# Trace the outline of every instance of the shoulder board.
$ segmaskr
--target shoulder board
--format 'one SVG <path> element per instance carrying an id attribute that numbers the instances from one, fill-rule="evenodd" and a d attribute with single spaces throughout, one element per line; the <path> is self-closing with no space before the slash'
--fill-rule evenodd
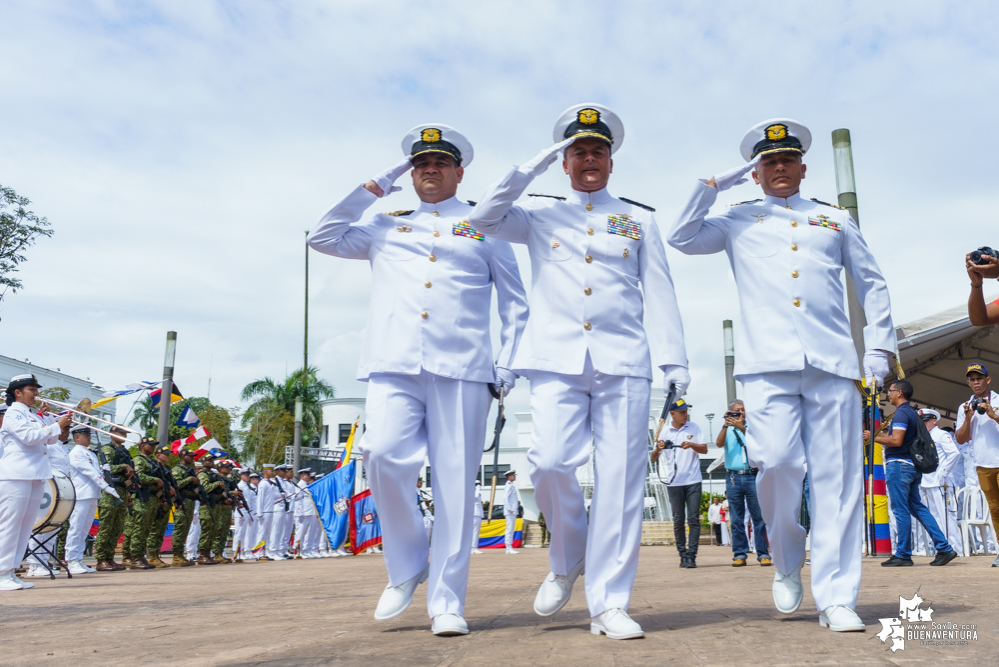
<path id="1" fill-rule="evenodd" d="M 815 199 L 816 198 L 811 198 L 810 200 L 816 203 L 835 208 L 843 210 L 848 210 L 844 207 L 840 206 L 829 203 Z"/>
<path id="2" fill-rule="evenodd" d="M 413 213 L 415 210 L 397 210 L 399 211 L 388 212 L 384 212 L 383 215 L 394 216 L 394 217 L 403 216 L 407 216 Z"/>
<path id="3" fill-rule="evenodd" d="M 651 212 L 655 212 L 656 209 L 650 206 L 640 203 L 639 202 L 622 197 L 617 197 L 622 201 L 634 205 Z"/>
<path id="4" fill-rule="evenodd" d="M 731 204 L 730 206 L 737 206 L 745 204 L 748 204 L 758 202 L 763 200 L 759 198 L 757 199 L 744 201 Z"/>
<path id="5" fill-rule="evenodd" d="M 473 207 L 477 205 L 477 202 L 472 200 L 466 200 L 468 204 L 473 206 Z"/>
<path id="6" fill-rule="evenodd" d="M 566 200 L 566 197 L 562 196 L 551 195 L 535 193 L 529 193 L 528 196 L 533 197 L 546 197 L 564 201 Z"/>

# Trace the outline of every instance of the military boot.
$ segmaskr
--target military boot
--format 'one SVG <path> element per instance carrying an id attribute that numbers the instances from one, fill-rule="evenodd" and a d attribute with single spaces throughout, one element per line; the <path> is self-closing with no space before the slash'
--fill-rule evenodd
<path id="1" fill-rule="evenodd" d="M 231 559 L 227 558 L 223 555 L 219 555 L 214 557 L 215 563 L 221 564 L 225 564 L 234 562 Z"/>
<path id="2" fill-rule="evenodd" d="M 133 563 L 137 563 L 141 566 L 140 569 L 156 569 L 153 565 L 149 563 L 145 556 L 146 555 L 142 555 L 138 557 L 133 557 Z"/>
<path id="3" fill-rule="evenodd" d="M 126 568 L 132 569 L 132 560 L 130 556 L 123 556 L 121 565 Z"/>
<path id="4" fill-rule="evenodd" d="M 160 559 L 159 554 L 155 554 L 148 559 L 148 563 L 155 568 L 166 568 L 172 566 L 165 562 Z"/>
<path id="5" fill-rule="evenodd" d="M 96 568 L 97 571 L 114 571 L 117 569 L 114 567 L 115 563 L 107 561 L 102 559 L 97 561 Z"/>
<path id="6" fill-rule="evenodd" d="M 197 561 L 197 565 L 210 565 L 217 564 L 215 560 L 211 558 L 209 550 L 200 550 L 199 553 L 199 557 Z"/>
<path id="7" fill-rule="evenodd" d="M 123 564 L 119 564 L 112 559 L 109 562 L 115 571 L 121 571 L 126 570 L 129 568 Z"/>
<path id="8" fill-rule="evenodd" d="M 195 563 L 187 559 L 182 555 L 178 554 L 174 554 L 172 559 L 171 566 L 176 567 L 193 566 Z"/>
<path id="9" fill-rule="evenodd" d="M 123 559 L 123 563 L 128 569 L 137 570 L 142 570 L 147 569 L 146 567 L 138 557 L 130 557 L 126 559 Z"/>

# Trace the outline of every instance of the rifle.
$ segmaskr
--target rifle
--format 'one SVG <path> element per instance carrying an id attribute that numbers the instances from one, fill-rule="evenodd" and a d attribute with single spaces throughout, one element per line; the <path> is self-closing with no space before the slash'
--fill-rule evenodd
<path id="1" fill-rule="evenodd" d="M 240 516 L 243 516 L 240 506 L 240 502 L 231 495 L 228 482 L 224 477 L 216 473 L 208 472 L 211 480 L 219 483 L 223 496 L 234 508 Z M 245 501 L 241 504 L 245 505 Z M 247 509 L 249 511 L 248 506 Z"/>
<path id="2" fill-rule="evenodd" d="M 200 479 L 196 484 L 196 488 L 198 496 L 198 499 L 202 506 L 206 507 L 213 524 L 213 525 L 218 524 L 212 508 L 214 504 L 202 485 L 201 486 Z"/>
<path id="3" fill-rule="evenodd" d="M 100 466 L 101 473 L 104 480 L 107 485 L 113 488 L 121 484 L 121 480 L 113 475 L 110 470 L 110 466 L 107 461 L 106 457 L 103 453 L 101 445 L 98 439 L 96 450 L 92 449 L 97 456 Z M 120 498 L 115 498 L 112 496 L 115 509 L 125 502 Z"/>

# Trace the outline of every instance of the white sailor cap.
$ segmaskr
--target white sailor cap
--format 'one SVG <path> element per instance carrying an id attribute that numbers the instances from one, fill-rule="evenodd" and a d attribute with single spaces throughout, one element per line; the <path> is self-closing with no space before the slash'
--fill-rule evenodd
<path id="1" fill-rule="evenodd" d="M 271 463 L 266 463 L 262 464 L 262 469 L 266 470 L 269 469 L 273 470 L 277 468 L 276 467 L 275 464 Z"/>
<path id="2" fill-rule="evenodd" d="M 70 433 L 73 434 L 82 433 L 91 434 L 91 430 L 89 426 L 82 424 L 77 424 L 70 428 Z"/>
<path id="3" fill-rule="evenodd" d="M 569 108 L 560 115 L 554 126 L 553 135 L 554 142 L 558 143 L 571 137 L 593 137 L 605 140 L 610 146 L 613 155 L 622 145 L 625 134 L 623 124 L 617 115 L 605 106 L 597 104 L 576 104 Z"/>
<path id="4" fill-rule="evenodd" d="M 511 469 L 504 473 L 505 476 L 514 475 L 516 474 L 516 470 Z"/>
<path id="5" fill-rule="evenodd" d="M 781 152 L 795 152 L 803 155 L 810 148 L 811 140 L 810 131 L 802 124 L 791 119 L 781 118 L 776 118 L 761 122 L 749 129 L 745 135 L 740 145 L 740 153 L 747 162 L 759 155 L 764 155 Z"/>
<path id="6" fill-rule="evenodd" d="M 931 418 L 939 420 L 941 416 L 939 412 L 933 409 L 923 408 L 918 411 L 919 416 L 924 419 Z"/>
<path id="7" fill-rule="evenodd" d="M 402 140 L 402 153 L 412 159 L 422 154 L 431 153 L 442 153 L 453 156 L 460 166 L 467 168 L 474 158 L 474 151 L 471 144 L 463 135 L 453 128 L 443 124 L 421 124 L 410 130 Z"/>
<path id="8" fill-rule="evenodd" d="M 258 479 L 262 476 L 259 473 L 255 472 L 251 472 L 250 471 L 249 476 L 251 479 L 255 478 L 259 478 Z"/>
<path id="9" fill-rule="evenodd" d="M 304 473 L 309 474 L 313 473 L 312 472 L 311 466 L 307 468 L 303 468 L 298 470 L 298 474 L 300 475 Z"/>

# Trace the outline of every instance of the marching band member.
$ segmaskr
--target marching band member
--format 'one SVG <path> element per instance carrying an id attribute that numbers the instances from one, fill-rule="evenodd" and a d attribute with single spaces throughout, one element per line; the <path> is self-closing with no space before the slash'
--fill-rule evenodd
<path id="1" fill-rule="evenodd" d="M 48 446 L 56 444 L 62 430 L 69 427 L 71 419 L 69 413 L 60 417 L 53 423 L 45 424 L 39 416 L 31 412 L 30 407 L 35 401 L 41 386 L 35 376 L 29 374 L 12 377 L 6 391 L 6 403 L 8 407 L 0 431 L 0 590 L 14 590 L 31 588 L 35 585 L 15 577 L 15 570 L 25 552 L 43 495 L 46 481 L 53 476 L 48 458 Z"/>
<path id="2" fill-rule="evenodd" d="M 66 562 L 70 574 L 80 574 L 97 571 L 84 564 L 83 559 L 86 540 L 96 515 L 98 502 L 102 491 L 120 499 L 115 489 L 104 479 L 97 456 L 90 450 L 91 438 L 91 429 L 83 425 L 75 425 L 70 431 L 75 445 L 69 454 L 69 462 L 73 471 L 72 477 L 76 498 L 74 508 L 69 521 L 70 526 L 66 541 Z"/>
<path id="3" fill-rule="evenodd" d="M 835 631 L 862 631 L 865 626 L 855 611 L 860 582 L 863 533 L 862 418 L 860 395 L 854 381 L 865 376 L 868 386 L 882 384 L 895 343 L 887 285 L 855 222 L 844 208 L 804 198 L 799 189 L 807 168 L 801 159 L 812 141 L 808 128 L 788 118 L 760 122 L 745 134 L 740 149 L 746 164 L 710 179 L 699 181 L 668 235 L 670 245 L 688 255 L 727 252 L 740 296 L 742 349 L 734 372 L 743 384 L 747 412 L 754 417 L 745 442 L 750 460 L 758 467 L 757 490 L 776 569 L 772 595 L 778 611 L 789 614 L 798 609 L 802 599 L 801 569 L 805 559 L 806 531 L 798 522 L 806 460 L 812 497 L 823 501 L 812 503 L 811 585 L 821 625 Z M 852 277 L 867 319 L 862 377 L 844 303 L 843 269 Z M 715 218 L 707 215 L 719 192 L 744 182 L 750 170 L 765 197 L 732 205 Z"/>
<path id="4" fill-rule="evenodd" d="M 539 615 L 552 616 L 568 602 L 574 581 L 586 568 L 585 586 L 593 633 L 620 639 L 644 636 L 641 627 L 626 614 L 637 569 L 643 511 L 644 481 L 647 469 L 648 427 L 653 363 L 665 372 L 666 388 L 674 383 L 681 396 L 689 383 L 681 319 L 659 230 L 650 207 L 612 196 L 606 187 L 613 167 L 612 154 L 621 147 L 625 128 L 616 114 L 603 106 L 588 104 L 571 106 L 555 123 L 554 145 L 529 162 L 513 169 L 489 189 L 468 219 L 471 225 L 487 236 L 527 245 L 532 260 L 531 314 L 512 370 L 530 378 L 533 434 L 529 457 L 537 502 L 553 535 L 549 555 L 551 571 L 539 589 L 534 608 Z M 560 156 L 572 189 L 567 197 L 537 195 L 523 205 L 513 205 L 533 180 Z M 597 480 L 589 515 L 574 471 L 589 459 L 592 433 Z"/>
<path id="5" fill-rule="evenodd" d="M 428 579 L 428 609 L 435 635 L 468 634 L 463 616 L 470 558 L 471 499 L 475 474 L 481 460 L 489 405 L 488 383 L 509 392 L 516 378 L 509 368 L 527 314 L 526 300 L 512 248 L 507 243 L 486 238 L 468 221 L 472 206 L 456 199 L 457 188 L 473 158 L 473 147 L 463 135 L 444 124 L 415 126 L 403 140 L 403 160 L 371 181 L 358 186 L 323 217 L 309 237 L 309 245 L 319 252 L 345 258 L 369 260 L 372 270 L 372 296 L 358 379 L 367 382 L 367 425 L 363 457 L 376 507 L 399 509 L 380 513 L 389 581 L 374 615 L 379 621 L 394 618 L 408 609 L 417 585 Z M 434 471 L 437 521 L 432 550 L 411 493 L 426 454 Z M 421 205 L 415 210 L 379 214 L 361 223 L 366 210 L 379 198 L 401 189 L 392 184 L 408 172 Z M 494 367 L 489 329 L 492 289 L 497 291 L 501 347 Z"/>

